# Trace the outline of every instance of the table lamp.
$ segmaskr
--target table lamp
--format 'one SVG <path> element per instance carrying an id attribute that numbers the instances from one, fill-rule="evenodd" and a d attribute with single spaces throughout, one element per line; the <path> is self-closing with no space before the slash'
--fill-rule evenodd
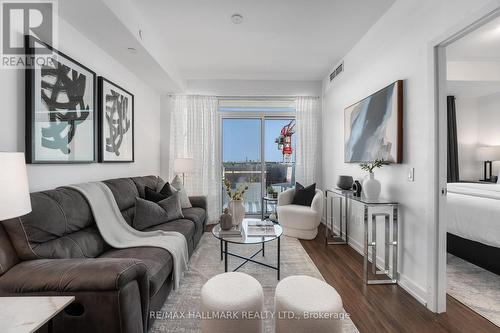
<path id="1" fill-rule="evenodd" d="M 5 220 L 21 216 L 31 212 L 31 205 L 25 160 L 24 153 L 4 152 L 0 152 L 0 220 Z"/>
<path id="2" fill-rule="evenodd" d="M 484 181 L 491 181 L 492 175 L 492 161 L 500 161 L 500 146 L 484 146 L 478 148 L 476 152 L 478 162 L 479 161 L 484 161 Z"/>
<path id="3" fill-rule="evenodd" d="M 185 174 L 194 172 L 194 159 L 192 158 L 176 158 L 174 161 L 174 172 L 177 173 L 182 173 L 183 179 L 183 185 L 185 185 Z"/>

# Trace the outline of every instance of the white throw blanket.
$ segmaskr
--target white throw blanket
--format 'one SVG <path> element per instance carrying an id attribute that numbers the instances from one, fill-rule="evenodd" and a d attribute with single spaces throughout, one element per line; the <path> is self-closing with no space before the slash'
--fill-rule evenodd
<path id="1" fill-rule="evenodd" d="M 180 279 L 187 268 L 188 260 L 188 248 L 185 236 L 178 232 L 170 231 L 156 231 L 144 232 L 136 230 L 127 224 L 122 215 L 111 191 L 103 182 L 94 182 L 68 186 L 78 191 L 87 199 L 93 213 L 98 228 L 105 241 L 111 246 L 115 248 L 144 247 L 158 247 L 169 251 L 173 258 L 174 266 L 173 278 L 175 283 L 175 289 L 179 286 Z"/>

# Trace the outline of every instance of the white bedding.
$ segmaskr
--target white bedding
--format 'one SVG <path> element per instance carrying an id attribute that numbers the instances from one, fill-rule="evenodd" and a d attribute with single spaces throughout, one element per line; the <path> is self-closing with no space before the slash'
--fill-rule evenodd
<path id="1" fill-rule="evenodd" d="M 447 187 L 448 189 L 447 202 L 448 206 L 447 213 L 447 231 L 460 237 L 496 247 L 500 247 L 500 184 L 453 183 L 449 183 Z"/>

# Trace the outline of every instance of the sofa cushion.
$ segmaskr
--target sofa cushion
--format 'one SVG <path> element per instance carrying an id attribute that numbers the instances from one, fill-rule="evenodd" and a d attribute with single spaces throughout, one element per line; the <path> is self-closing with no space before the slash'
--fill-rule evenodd
<path id="1" fill-rule="evenodd" d="M 103 181 L 110 189 L 113 194 L 119 208 L 122 211 L 131 207 L 134 207 L 135 203 L 135 199 L 139 194 L 137 187 L 133 181 L 129 178 L 121 178 L 108 180 Z"/>
<path id="2" fill-rule="evenodd" d="M 9 238 L 3 226 L 0 223 L 0 276 L 6 272 L 12 267 L 17 264 L 19 260 L 17 256 Z"/>
<path id="3" fill-rule="evenodd" d="M 173 259 L 170 253 L 162 248 L 152 247 L 134 247 L 136 248 L 112 249 L 102 254 L 99 258 L 109 258 L 132 259 L 136 259 L 145 264 L 147 268 L 147 272 L 150 283 L 149 291 L 151 296 L 155 295 L 162 286 L 171 273 L 173 268 Z"/>
<path id="4" fill-rule="evenodd" d="M 191 255 L 194 249 L 194 241 L 193 241 L 195 234 L 195 223 L 189 220 L 182 219 L 177 220 L 161 224 L 142 230 L 145 231 L 152 231 L 156 230 L 171 231 L 175 231 L 179 232 L 185 236 L 188 245 L 189 255 Z"/>
<path id="5" fill-rule="evenodd" d="M 185 219 L 191 220 L 195 223 L 196 233 L 198 233 L 201 229 L 205 228 L 203 224 L 206 218 L 206 212 L 204 209 L 197 207 L 190 207 L 192 208 L 187 208 L 182 210 Z"/>
<path id="6" fill-rule="evenodd" d="M 134 183 L 135 184 L 138 191 L 139 195 L 141 198 L 145 198 L 145 186 L 155 189 L 158 187 L 158 183 L 160 182 L 161 178 L 151 175 L 149 176 L 132 177 L 131 179 Z"/>
<path id="7" fill-rule="evenodd" d="M 20 259 L 27 260 L 44 258 L 51 259 L 80 258 L 96 257 L 103 252 L 107 245 L 97 230 L 91 210 L 86 200 L 78 191 L 67 188 L 59 188 L 55 190 L 31 193 L 32 212 L 19 218 L 3 221 L 4 226 Z"/>
<path id="8" fill-rule="evenodd" d="M 169 221 L 169 216 L 166 210 L 156 203 L 148 200 L 142 199 L 138 197 L 136 199 L 134 221 L 133 219 L 132 227 L 138 230 L 142 230 L 149 227 L 163 223 Z"/>

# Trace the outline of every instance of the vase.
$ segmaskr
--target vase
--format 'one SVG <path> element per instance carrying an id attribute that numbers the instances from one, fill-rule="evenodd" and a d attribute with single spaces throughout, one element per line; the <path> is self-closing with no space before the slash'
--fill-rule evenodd
<path id="1" fill-rule="evenodd" d="M 351 176 L 341 175 L 338 177 L 337 186 L 337 187 L 344 190 L 348 190 L 352 189 L 353 183 L 353 177 Z"/>
<path id="2" fill-rule="evenodd" d="M 245 214 L 245 208 L 243 202 L 243 200 L 231 200 L 228 205 L 229 211 L 231 214 L 233 218 L 233 225 L 238 226 L 240 225 L 244 218 Z"/>
<path id="3" fill-rule="evenodd" d="M 232 216 L 229 212 L 228 208 L 225 208 L 223 213 L 220 218 L 220 226 L 222 230 L 229 230 L 231 229 L 233 225 L 233 221 Z"/>
<path id="4" fill-rule="evenodd" d="M 363 187 L 363 192 L 366 199 L 371 200 L 375 200 L 379 198 L 381 190 L 381 183 L 377 180 L 374 177 L 374 173 L 369 173 L 369 178 L 364 180 L 362 187 Z"/>

